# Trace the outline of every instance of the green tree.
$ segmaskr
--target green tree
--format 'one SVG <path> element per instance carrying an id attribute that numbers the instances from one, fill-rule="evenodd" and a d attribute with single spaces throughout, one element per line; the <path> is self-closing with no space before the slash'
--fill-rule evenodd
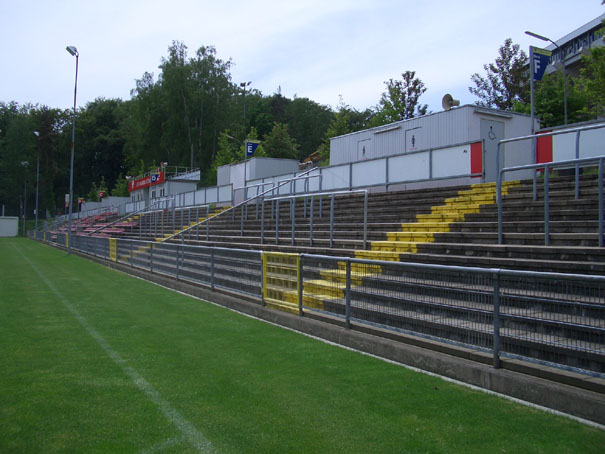
<path id="1" fill-rule="evenodd" d="M 378 126 L 423 115 L 428 112 L 428 106 L 419 103 L 419 98 L 426 90 L 424 83 L 415 76 L 415 71 L 407 71 L 402 74 L 402 80 L 397 80 L 391 79 L 385 83 L 387 89 L 382 95 L 376 112 L 371 121 L 371 126 Z"/>
<path id="2" fill-rule="evenodd" d="M 119 175 L 125 173 L 123 158 L 123 150 L 125 142 L 121 125 L 124 114 L 123 100 L 117 99 L 108 99 L 99 98 L 87 104 L 85 109 L 80 112 L 76 124 L 76 152 L 74 165 L 77 170 L 77 178 L 74 183 L 74 192 L 81 195 L 85 193 L 92 181 L 99 181 L 104 178 L 110 188 L 116 185 Z"/>
<path id="3" fill-rule="evenodd" d="M 579 83 L 583 89 L 588 102 L 584 112 L 591 117 L 596 118 L 601 118 L 605 116 L 605 47 L 593 47 L 588 56 L 583 56 L 582 60 L 583 66 L 580 72 L 580 78 Z"/>
<path id="4" fill-rule="evenodd" d="M 121 173 L 120 173 L 114 187 L 111 191 L 111 195 L 115 197 L 129 197 L 128 182 Z"/>
<path id="5" fill-rule="evenodd" d="M 528 58 L 526 53 L 520 49 L 520 45 L 512 43 L 512 39 L 508 38 L 499 49 L 497 58 L 494 63 L 486 64 L 483 67 L 486 73 L 485 77 L 477 73 L 471 75 L 471 81 L 476 85 L 468 90 L 480 99 L 475 104 L 485 107 L 496 108 L 503 110 L 512 110 L 516 102 L 529 103 L 529 88 L 527 72 Z"/>
<path id="6" fill-rule="evenodd" d="M 172 148 L 178 165 L 192 165 L 204 171 L 210 166 L 217 149 L 217 142 L 219 131 L 224 130 L 229 122 L 229 113 L 236 88 L 231 82 L 231 61 L 223 61 L 216 56 L 216 50 L 212 47 L 200 47 L 193 58 L 187 59 L 187 47 L 182 43 L 174 42 L 169 49 L 169 57 L 162 60 L 162 68 L 161 82 L 166 98 L 168 113 L 164 126 L 162 144 L 167 149 Z"/>
<path id="7" fill-rule="evenodd" d="M 542 80 L 535 83 L 534 96 L 534 104 L 535 114 L 540 120 L 541 127 L 551 127 L 565 124 L 564 109 L 564 82 L 561 70 L 553 73 L 544 76 Z M 587 96 L 579 82 L 568 76 L 567 93 L 568 123 L 573 123 L 583 121 L 589 119 L 589 115 L 586 111 L 587 101 Z M 530 114 L 531 110 L 530 104 L 516 103 L 514 107 L 514 111 Z"/>
<path id="8" fill-rule="evenodd" d="M 289 135 L 287 125 L 275 122 L 271 133 L 265 136 L 263 143 L 265 151 L 269 157 L 279 158 L 298 159 L 298 145 L 294 139 Z"/>
<path id="9" fill-rule="evenodd" d="M 104 192 L 107 196 L 109 193 L 106 182 L 104 177 L 102 177 L 98 186 L 93 180 L 89 191 L 86 198 L 87 201 L 95 202 L 99 202 L 100 198 L 99 196 L 100 192 Z"/>
<path id="10" fill-rule="evenodd" d="M 330 108 L 319 104 L 307 98 L 295 98 L 286 106 L 288 132 L 290 135 L 299 146 L 299 152 L 297 157 L 300 161 L 310 154 L 316 151 L 322 142 L 324 135 L 334 116 L 334 114 Z"/>
<path id="11" fill-rule="evenodd" d="M 329 165 L 330 155 L 330 140 L 331 138 L 347 134 L 352 132 L 351 125 L 351 110 L 350 106 L 344 104 L 341 98 L 338 112 L 335 114 L 333 119 L 325 133 L 321 144 L 318 149 L 320 156 L 320 165 L 325 166 Z"/>

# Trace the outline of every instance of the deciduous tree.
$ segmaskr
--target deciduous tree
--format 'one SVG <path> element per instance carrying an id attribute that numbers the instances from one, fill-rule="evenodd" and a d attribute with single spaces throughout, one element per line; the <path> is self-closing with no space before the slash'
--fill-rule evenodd
<path id="1" fill-rule="evenodd" d="M 387 89 L 382 95 L 376 112 L 371 121 L 371 126 L 377 126 L 424 115 L 428 112 L 428 105 L 419 103 L 419 98 L 426 90 L 425 84 L 417 77 L 415 71 L 407 71 L 402 74 L 402 80 L 397 80 L 391 79 L 385 83 Z"/>
<path id="2" fill-rule="evenodd" d="M 498 56 L 494 63 L 486 64 L 483 67 L 486 73 L 484 77 L 476 72 L 470 77 L 475 86 L 469 87 L 469 91 L 480 99 L 475 104 L 485 107 L 497 108 L 503 110 L 512 110 L 515 102 L 529 102 L 528 58 L 526 53 L 520 49 L 520 45 L 512 43 L 512 39 L 508 38 L 498 50 Z"/>

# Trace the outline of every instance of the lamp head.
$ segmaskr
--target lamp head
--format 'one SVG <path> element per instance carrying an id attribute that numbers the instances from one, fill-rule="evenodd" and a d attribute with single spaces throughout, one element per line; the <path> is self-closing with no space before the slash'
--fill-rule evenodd
<path id="1" fill-rule="evenodd" d="M 544 41 L 550 41 L 550 39 L 541 35 L 535 33 L 530 31 L 525 31 L 525 34 Z"/>
<path id="2" fill-rule="evenodd" d="M 79 54 L 77 48 L 74 46 L 67 46 L 66 49 L 72 56 L 79 57 Z"/>

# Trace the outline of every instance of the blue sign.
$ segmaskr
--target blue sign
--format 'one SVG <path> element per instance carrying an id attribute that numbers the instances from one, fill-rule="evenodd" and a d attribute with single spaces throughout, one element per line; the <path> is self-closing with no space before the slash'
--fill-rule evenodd
<path id="1" fill-rule="evenodd" d="M 247 141 L 246 144 L 246 157 L 252 157 L 257 148 L 260 143 L 261 142 L 257 142 Z"/>
<path id="2" fill-rule="evenodd" d="M 547 67 L 550 62 L 552 52 L 545 49 L 530 46 L 530 63 L 533 69 L 533 80 L 541 80 Z"/>

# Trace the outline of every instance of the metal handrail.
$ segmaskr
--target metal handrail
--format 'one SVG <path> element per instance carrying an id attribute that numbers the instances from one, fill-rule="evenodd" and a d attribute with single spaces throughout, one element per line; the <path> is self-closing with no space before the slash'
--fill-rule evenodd
<path id="1" fill-rule="evenodd" d="M 184 233 L 189 231 L 194 228 L 196 228 L 200 225 L 209 222 L 210 220 L 223 215 L 245 205 L 254 200 L 265 195 L 267 193 L 275 189 L 276 188 L 272 188 L 249 199 L 243 201 L 238 204 L 223 211 L 217 214 L 211 218 L 209 217 L 178 232 L 172 235 L 165 238 L 160 242 L 166 242 L 182 234 L 182 241 L 184 241 Z M 310 169 L 304 172 L 294 178 L 299 178 L 306 174 L 310 172 L 315 169 Z M 281 184 L 277 186 L 278 188 L 285 184 L 291 180 L 284 180 Z"/>
<path id="2" fill-rule="evenodd" d="M 497 181 L 498 228 L 498 244 L 503 244 L 503 226 L 502 187 L 503 173 L 524 170 L 532 170 L 544 168 L 544 224 L 545 246 L 550 244 L 549 196 L 548 190 L 550 169 L 558 167 L 567 167 L 574 164 L 578 170 L 581 164 L 594 163 L 598 163 L 598 202 L 599 206 L 598 211 L 599 247 L 603 247 L 604 243 L 604 239 L 603 235 L 604 231 L 603 210 L 604 205 L 603 198 L 603 164 L 605 159 L 605 155 L 602 156 L 545 163 L 534 164 L 504 168 L 499 170 Z"/>
<path id="3" fill-rule="evenodd" d="M 526 140 L 532 140 L 532 147 L 534 154 L 534 162 L 537 163 L 537 138 L 546 137 L 573 133 L 576 132 L 575 159 L 579 159 L 579 152 L 580 132 L 605 128 L 605 122 L 596 124 L 571 128 L 555 131 L 546 132 L 537 134 L 500 140 L 497 144 L 496 157 L 496 162 L 499 172 L 500 170 L 500 165 L 501 145 Z M 576 187 L 576 199 L 579 198 L 579 168 L 576 167 L 575 177 Z M 537 194 L 537 175 L 534 171 L 533 178 L 533 194 L 534 200 L 536 200 Z"/>
<path id="4" fill-rule="evenodd" d="M 168 200 L 174 200 L 174 196 L 171 197 L 166 197 L 161 200 L 155 201 L 148 207 L 146 206 L 138 211 L 128 213 L 121 217 L 93 231 L 88 233 L 88 237 L 104 229 L 112 226 L 121 221 L 137 214 L 152 210 L 157 204 L 165 202 Z"/>
<path id="5" fill-rule="evenodd" d="M 311 196 L 310 221 L 309 229 L 310 233 L 309 243 L 312 247 L 313 241 L 313 201 L 314 197 L 330 196 L 330 240 L 329 247 L 332 248 L 334 240 L 334 197 L 337 195 L 348 195 L 356 193 L 360 193 L 364 194 L 363 218 L 363 249 L 367 249 L 367 219 L 368 197 L 368 189 L 360 189 L 362 190 L 338 191 L 332 191 L 316 193 L 292 195 L 267 198 L 263 201 L 277 201 L 277 206 L 276 211 L 279 211 L 279 200 L 294 200 L 300 198 L 305 198 L 305 204 L 307 198 Z M 261 223 L 261 244 L 264 240 L 264 210 L 263 208 Z M 294 244 L 294 216 L 291 216 L 292 220 L 292 244 Z M 278 220 L 276 220 L 276 243 L 278 239 L 279 230 L 278 225 Z"/>
<path id="6" fill-rule="evenodd" d="M 248 193 L 248 188 L 262 187 L 268 185 L 273 185 L 272 190 L 275 190 L 275 185 L 284 182 L 292 184 L 295 181 L 303 179 L 307 181 L 311 178 L 319 178 L 320 182 L 320 191 L 321 189 L 321 182 L 324 176 L 320 173 L 313 175 L 308 175 L 303 177 L 299 176 L 295 176 L 289 179 L 267 182 L 256 183 L 256 184 L 242 186 L 234 189 L 234 192 L 240 190 L 244 190 L 244 197 L 246 197 Z M 308 172 L 315 170 L 320 170 L 317 168 L 313 168 L 308 170 Z M 306 193 L 309 192 L 307 188 Z"/>

